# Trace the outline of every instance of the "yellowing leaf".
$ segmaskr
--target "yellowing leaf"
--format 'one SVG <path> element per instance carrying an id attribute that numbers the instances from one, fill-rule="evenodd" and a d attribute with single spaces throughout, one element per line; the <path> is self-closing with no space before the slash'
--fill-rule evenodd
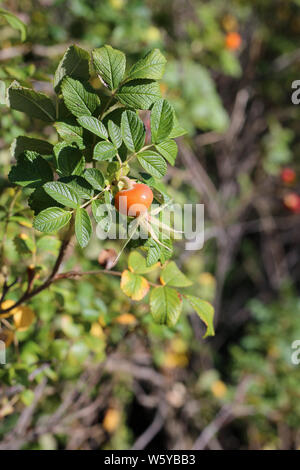
<path id="1" fill-rule="evenodd" d="M 102 422 L 103 427 L 107 432 L 112 433 L 117 429 L 120 423 L 121 417 L 119 410 L 113 408 L 109 408 L 106 412 L 104 417 L 103 424 Z"/>
<path id="2" fill-rule="evenodd" d="M 5 300 L 5 301 L 1 303 L 1 309 L 4 310 L 5 310 L 13 306 L 16 303 L 12 300 Z M 13 309 L 9 311 L 10 312 L 0 314 L 0 318 L 6 318 L 12 316 L 15 312 L 16 314 L 17 309 Z"/>
<path id="3" fill-rule="evenodd" d="M 4 341 L 6 347 L 9 347 L 12 342 L 14 338 L 14 332 L 11 330 L 4 328 L 5 329 L 0 329 L 0 341 Z"/>
<path id="4" fill-rule="evenodd" d="M 186 355 L 184 354 L 179 354 L 172 351 L 168 351 L 170 352 L 167 352 L 165 357 L 164 364 L 163 362 L 164 367 L 171 369 L 180 368 L 184 368 L 186 367 L 188 363 L 188 359 Z"/>
<path id="5" fill-rule="evenodd" d="M 173 339 L 170 346 L 172 351 L 178 354 L 183 354 L 187 352 L 188 350 L 188 345 L 182 338 L 178 337 L 177 337 Z"/>
<path id="6" fill-rule="evenodd" d="M 211 389 L 211 390 L 213 394 L 216 398 L 222 398 L 226 395 L 227 391 L 227 388 L 225 384 L 221 380 L 217 380 L 212 384 Z"/>
<path id="7" fill-rule="evenodd" d="M 25 331 L 30 327 L 33 322 L 35 318 L 35 314 L 33 310 L 30 307 L 26 306 L 20 306 L 19 308 L 18 306 L 16 313 L 14 313 L 14 322 L 15 326 L 18 331 Z"/>
<path id="8" fill-rule="evenodd" d="M 6 313 L 0 314 L 0 318 L 7 318 L 11 316 L 13 316 L 19 313 L 23 307 L 17 306 L 17 307 L 12 309 L 8 312 Z M 5 300 L 5 301 L 1 303 L 1 309 L 4 310 L 10 308 L 15 305 L 15 301 L 14 301 L 10 299 L 9 300 Z"/>
<path id="9" fill-rule="evenodd" d="M 103 339 L 105 337 L 102 326 L 98 323 L 93 323 L 90 330 L 90 334 L 95 337 L 101 339 Z"/>
<path id="10" fill-rule="evenodd" d="M 215 287 L 216 282 L 214 277 L 211 273 L 207 272 L 204 272 L 200 274 L 198 279 L 199 283 L 200 284 L 207 287 Z"/>
<path id="11" fill-rule="evenodd" d="M 116 322 L 122 325 L 131 325 L 136 323 L 137 321 L 135 316 L 129 313 L 125 313 L 119 316 L 115 319 Z"/>
<path id="12" fill-rule="evenodd" d="M 147 280 L 143 277 L 136 274 L 132 273 L 128 270 L 124 270 L 122 274 L 121 281 L 121 288 L 124 293 L 133 300 L 140 300 L 145 297 L 149 290 L 149 284 Z"/>

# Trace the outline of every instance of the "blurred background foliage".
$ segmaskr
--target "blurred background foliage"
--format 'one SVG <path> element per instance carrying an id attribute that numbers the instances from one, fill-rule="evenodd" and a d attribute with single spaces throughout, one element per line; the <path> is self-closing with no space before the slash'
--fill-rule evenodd
<path id="1" fill-rule="evenodd" d="M 291 364 L 292 342 L 300 338 L 299 261 L 300 205 L 290 203 L 299 193 L 299 107 L 291 104 L 291 83 L 300 77 L 299 60 L 300 0 L 211 0 L 21 0 L 0 1 L 0 6 L 16 14 L 27 26 L 27 40 L 21 43 L 20 33 L 0 17 L 0 80 L 7 85 L 14 79 L 37 90 L 51 92 L 53 74 L 61 56 L 69 44 L 75 43 L 89 50 L 107 43 L 124 51 L 132 63 L 153 47 L 160 47 L 169 61 L 161 86 L 162 94 L 172 102 L 189 136 L 179 141 L 179 156 L 176 168 L 171 168 L 166 179 L 170 195 L 179 203 L 204 203 L 206 212 L 205 246 L 201 251 L 185 251 L 183 242 L 176 243 L 175 260 L 194 282 L 190 292 L 214 302 L 216 309 L 216 337 L 203 341 L 199 320 L 188 308 L 174 330 L 153 324 L 147 307 L 133 303 L 119 289 L 119 279 L 107 276 L 58 283 L 32 300 L 29 305 L 35 316 L 24 328 L 16 323 L 12 331 L 2 320 L 0 333 L 7 344 L 7 366 L 0 365 L 0 448 L 53 449 L 242 449 L 300 449 L 300 366 Z M 43 136 L 56 144 L 57 136 L 53 128 L 5 107 L 5 88 L 2 83 L 0 91 L 0 235 L 10 215 L 1 277 L 7 269 L 11 280 L 23 274 L 25 266 L 38 265 L 43 276 L 53 261 L 60 245 L 54 237 L 35 234 L 31 226 L 31 212 L 6 179 L 12 159 L 9 148 L 17 135 Z M 101 248 L 116 247 L 114 243 L 95 239 L 86 250 L 77 249 L 69 253 L 64 268 L 97 269 Z M 288 182 L 281 171 L 290 167 L 293 176 Z M 127 267 L 124 255 L 120 267 Z M 11 213 L 9 208 L 13 199 L 15 204 Z"/>

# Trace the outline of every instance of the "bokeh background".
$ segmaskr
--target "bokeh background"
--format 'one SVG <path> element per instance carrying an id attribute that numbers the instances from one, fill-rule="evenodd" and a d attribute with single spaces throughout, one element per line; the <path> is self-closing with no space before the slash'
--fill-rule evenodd
<path id="1" fill-rule="evenodd" d="M 176 167 L 170 168 L 165 181 L 174 200 L 180 203 L 205 203 L 205 247 L 197 252 L 185 251 L 183 242 L 175 245 L 175 258 L 179 266 L 194 282 L 191 292 L 212 302 L 215 307 L 215 337 L 204 340 L 199 318 L 187 308 L 175 329 L 154 325 L 147 305 L 133 303 L 120 291 L 118 278 L 106 277 L 61 282 L 32 300 L 30 305 L 36 314 L 36 320 L 28 330 L 13 332 L 7 351 L 8 364 L 0 367 L 0 449 L 300 449 L 300 365 L 292 365 L 292 342 L 300 339 L 299 259 L 300 243 L 299 128 L 300 106 L 291 104 L 292 82 L 300 77 L 300 0 L 163 0 L 10 0 L 0 2 L 0 6 L 18 15 L 28 27 L 28 38 L 22 44 L 19 33 L 0 18 L 0 79 L 8 83 L 14 79 L 48 93 L 52 92 L 52 76 L 63 52 L 73 42 L 89 50 L 107 43 L 124 51 L 132 63 L 151 48 L 159 47 L 168 59 L 166 74 L 161 83 L 162 94 L 175 106 L 181 125 L 188 129 L 188 135 L 178 140 L 179 154 Z M 6 107 L 1 94 L 0 122 L 0 239 L 5 209 L 13 191 L 7 179 L 11 158 L 9 147 L 17 135 L 29 135 L 57 141 L 55 130 Z M 33 236 L 29 223 L 17 217 L 9 226 L 6 255 L 11 270 L 16 275 L 32 262 L 32 253 L 20 249 L 22 234 Z M 94 239 L 88 249 L 73 248 L 67 257 L 65 268 L 93 269 L 102 248 L 115 247 L 114 243 Z M 58 248 L 58 240 L 50 236 L 39 241 L 44 263 L 53 261 Z"/>

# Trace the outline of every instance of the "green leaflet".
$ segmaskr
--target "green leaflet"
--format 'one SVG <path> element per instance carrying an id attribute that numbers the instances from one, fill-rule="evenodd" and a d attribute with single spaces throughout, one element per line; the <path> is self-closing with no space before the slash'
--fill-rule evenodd
<path id="1" fill-rule="evenodd" d="M 205 332 L 204 339 L 208 336 L 214 336 L 215 332 L 214 331 L 213 319 L 214 315 L 214 309 L 212 305 L 206 301 L 191 295 L 186 295 L 185 297 L 193 308 L 194 308 L 197 313 L 201 319 L 205 324 L 207 327 L 206 334 Z"/>
<path id="2" fill-rule="evenodd" d="M 170 134 L 173 127 L 174 117 L 174 111 L 171 105 L 164 98 L 155 102 L 152 108 L 151 113 L 151 134 L 153 143 L 159 143 L 165 140 Z"/>
<path id="3" fill-rule="evenodd" d="M 91 116 L 82 116 L 77 119 L 77 120 L 80 125 L 94 134 L 100 137 L 105 140 L 108 139 L 108 133 L 103 123 L 96 118 Z"/>
<path id="4" fill-rule="evenodd" d="M 78 145 L 79 149 L 84 147 L 83 136 L 83 129 L 75 122 L 69 119 L 70 120 L 64 121 L 59 121 L 54 124 L 54 126 L 56 129 L 59 135 L 65 142 Z"/>
<path id="5" fill-rule="evenodd" d="M 22 42 L 24 42 L 26 38 L 27 34 L 26 25 L 15 15 L 9 11 L 6 10 L 2 8 L 0 8 L 0 16 L 4 17 L 10 25 L 11 27 L 20 31 L 21 37 Z"/>
<path id="6" fill-rule="evenodd" d="M 175 262 L 171 261 L 164 267 L 161 273 L 160 279 L 163 284 L 175 287 L 187 287 L 191 285 L 192 285 L 192 283 L 179 269 L 175 263 Z"/>
<path id="7" fill-rule="evenodd" d="M 173 140 L 166 140 L 155 146 L 158 151 L 168 162 L 170 164 L 174 167 L 175 162 L 178 152 L 178 148 L 176 142 Z"/>
<path id="8" fill-rule="evenodd" d="M 165 324 L 170 327 L 174 327 L 178 320 L 182 310 L 182 300 L 180 294 L 174 289 L 163 286 L 154 288 L 151 292 L 150 297 L 150 307 L 152 315 L 156 323 Z"/>
<path id="9" fill-rule="evenodd" d="M 35 217 L 34 224 L 34 228 L 42 232 L 46 232 L 48 233 L 57 231 L 67 224 L 71 218 L 71 213 L 57 207 L 49 207 L 41 212 Z"/>
<path id="10" fill-rule="evenodd" d="M 94 151 L 93 158 L 98 161 L 110 160 L 111 159 L 116 155 L 117 151 L 117 150 L 111 142 L 106 141 L 102 141 L 95 145 Z"/>
<path id="11" fill-rule="evenodd" d="M 43 187 L 47 194 L 59 203 L 65 206 L 72 208 L 76 208 L 79 204 L 80 200 L 78 196 L 74 190 L 65 183 L 57 181 L 55 181 L 44 184 Z"/>
<path id="12" fill-rule="evenodd" d="M 89 53 L 81 48 L 75 45 L 71 45 L 67 50 L 61 60 L 56 70 L 54 77 L 54 87 L 56 92 L 59 92 L 60 86 L 62 81 L 65 76 L 68 76 L 72 78 L 85 81 L 89 81 L 89 62 L 90 60 Z"/>
<path id="13" fill-rule="evenodd" d="M 102 47 L 94 50 L 92 52 L 93 63 L 96 71 L 99 75 L 103 82 L 107 85 L 110 90 L 116 90 L 123 78 L 125 72 L 126 62 L 125 54 L 119 50 L 115 49 L 108 45 Z"/>
<path id="14" fill-rule="evenodd" d="M 120 127 L 111 120 L 108 121 L 108 126 L 109 136 L 112 142 L 117 149 L 121 147 L 122 143 L 122 138 L 121 131 Z"/>
<path id="15" fill-rule="evenodd" d="M 165 71 L 166 59 L 162 54 L 159 49 L 154 49 L 148 53 L 145 57 L 141 59 L 135 64 L 131 68 L 128 75 L 127 80 L 140 79 L 154 79 L 158 80 L 161 79 Z"/>
<path id="16" fill-rule="evenodd" d="M 14 81 L 8 89 L 8 94 L 9 106 L 13 109 L 23 112 L 30 117 L 39 119 L 50 122 L 54 121 L 56 117 L 56 113 L 54 105 L 51 99 L 43 93 L 39 93 L 29 88 L 23 87 Z"/>
<path id="17" fill-rule="evenodd" d="M 144 124 L 135 112 L 128 110 L 123 112 L 121 120 L 121 131 L 123 140 L 127 148 L 132 152 L 137 152 L 143 147 L 145 140 L 146 133 Z"/>
<path id="18" fill-rule="evenodd" d="M 54 147 L 54 151 L 56 159 L 57 165 L 57 173 L 61 176 L 80 175 L 84 170 L 85 164 L 85 160 L 81 152 L 78 148 L 63 142 L 58 144 Z"/>
<path id="19" fill-rule="evenodd" d="M 92 227 L 90 218 L 87 212 L 84 208 L 78 208 L 76 212 L 75 219 L 75 232 L 77 240 L 80 246 L 83 248 L 87 245 L 90 239 L 92 232 Z"/>
<path id="20" fill-rule="evenodd" d="M 158 83 L 154 81 L 145 79 L 143 80 L 135 80 L 128 82 L 121 86 L 116 96 L 119 101 L 124 105 L 138 109 L 149 109 L 154 102 L 161 98 L 160 88 Z"/>
<path id="21" fill-rule="evenodd" d="M 162 178 L 166 173 L 167 169 L 167 165 L 164 159 L 160 155 L 155 152 L 151 150 L 145 150 L 137 155 L 138 160 L 142 167 L 151 175 L 155 177 Z"/>
<path id="22" fill-rule="evenodd" d="M 102 190 L 104 186 L 104 178 L 103 174 L 100 170 L 93 168 L 89 168 L 87 169 L 86 169 L 83 175 L 83 176 L 87 182 L 88 181 L 93 188 L 97 190 Z"/>
<path id="23" fill-rule="evenodd" d="M 61 86 L 62 93 L 65 105 L 72 114 L 77 117 L 84 116 L 90 116 L 100 104 L 100 99 L 92 88 L 88 83 L 82 83 L 79 81 L 69 77 L 63 79 Z"/>

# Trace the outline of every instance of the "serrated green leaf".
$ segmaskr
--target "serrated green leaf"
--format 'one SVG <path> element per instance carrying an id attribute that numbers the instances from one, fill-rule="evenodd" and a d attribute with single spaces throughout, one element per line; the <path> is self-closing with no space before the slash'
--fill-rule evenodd
<path id="1" fill-rule="evenodd" d="M 166 58 L 162 54 L 159 49 L 154 49 L 147 54 L 144 58 L 140 59 L 137 63 L 133 65 L 129 72 L 128 76 L 128 80 L 139 79 L 153 79 L 157 80 L 161 79 L 164 74 L 166 62 Z"/>
<path id="2" fill-rule="evenodd" d="M 137 274 L 146 274 L 152 271 L 158 267 L 159 263 L 154 264 L 150 266 L 147 266 L 145 257 L 141 255 L 138 251 L 132 251 L 129 256 L 128 261 L 128 266 L 131 272 L 133 272 Z"/>
<path id="3" fill-rule="evenodd" d="M 53 145 L 48 142 L 43 140 L 25 136 L 18 136 L 13 142 L 11 146 L 11 153 L 13 157 L 17 159 L 20 155 L 26 151 L 34 151 L 41 155 L 51 155 L 53 152 Z"/>
<path id="4" fill-rule="evenodd" d="M 85 166 L 85 160 L 81 152 L 78 148 L 63 142 L 55 145 L 54 149 L 54 153 L 56 158 L 57 166 L 57 172 L 60 176 L 81 175 L 84 170 Z"/>
<path id="5" fill-rule="evenodd" d="M 121 131 L 120 127 L 111 120 L 109 120 L 108 123 L 108 128 L 109 136 L 112 142 L 117 149 L 121 147 L 122 143 L 122 138 Z"/>
<path id="6" fill-rule="evenodd" d="M 106 140 L 108 139 L 108 133 L 103 123 L 96 118 L 91 116 L 81 116 L 81 117 L 77 119 L 77 120 L 80 125 L 94 134 Z"/>
<path id="7" fill-rule="evenodd" d="M 151 113 L 151 132 L 152 142 L 157 144 L 167 139 L 170 134 L 173 127 L 174 117 L 174 111 L 172 107 L 166 99 L 162 99 L 155 102 L 152 108 Z"/>
<path id="8" fill-rule="evenodd" d="M 21 37 L 22 42 L 25 41 L 27 33 L 26 26 L 18 17 L 9 11 L 6 10 L 2 8 L 0 8 L 0 16 L 4 17 L 10 25 L 11 27 L 20 31 Z"/>
<path id="9" fill-rule="evenodd" d="M 111 142 L 105 141 L 100 141 L 102 142 L 98 142 L 94 148 L 93 158 L 98 161 L 103 161 L 112 159 L 116 154 L 117 150 Z"/>
<path id="10" fill-rule="evenodd" d="M 21 155 L 18 160 L 17 164 L 13 166 L 8 176 L 9 180 L 13 183 L 17 184 L 24 187 L 29 186 L 27 187 L 35 188 L 39 186 L 48 181 L 52 180 L 53 176 L 51 168 L 48 162 L 41 157 L 37 155 L 31 162 L 25 155 Z"/>
<path id="11" fill-rule="evenodd" d="M 166 140 L 156 145 L 156 148 L 163 157 L 173 166 L 174 166 L 175 162 L 178 152 L 178 147 L 175 141 L 173 140 Z"/>
<path id="12" fill-rule="evenodd" d="M 34 221 L 34 228 L 42 232 L 46 232 L 48 233 L 57 231 L 67 224 L 71 218 L 71 213 L 64 210 L 58 207 L 50 207 L 40 212 L 35 218 Z"/>
<path id="13" fill-rule="evenodd" d="M 60 181 L 67 184 L 78 196 L 80 198 L 88 200 L 92 198 L 94 194 L 93 188 L 91 186 L 82 176 L 71 176 L 69 177 L 64 177 L 59 180 Z"/>
<path id="14" fill-rule="evenodd" d="M 83 136 L 83 129 L 75 123 L 70 120 L 66 121 L 56 122 L 54 125 L 59 135 L 65 142 L 78 145 L 79 149 L 84 147 Z"/>
<path id="15" fill-rule="evenodd" d="M 93 168 L 89 168 L 87 169 L 86 169 L 83 175 L 83 176 L 90 184 L 94 189 L 98 190 L 102 190 L 104 186 L 104 178 L 103 174 L 100 170 Z"/>
<path id="16" fill-rule="evenodd" d="M 163 265 L 172 255 L 172 239 L 162 239 L 162 236 L 156 228 L 152 227 L 160 241 L 162 242 L 164 246 L 160 245 L 154 239 L 150 238 L 146 241 L 145 246 L 147 250 L 147 257 L 146 261 L 148 267 L 160 260 Z"/>
<path id="17" fill-rule="evenodd" d="M 155 152 L 151 150 L 147 150 L 138 154 L 137 157 L 140 164 L 149 174 L 155 177 L 162 178 L 166 173 L 167 169 L 167 165 L 165 161 L 162 156 Z"/>
<path id="18" fill-rule="evenodd" d="M 84 208 L 80 208 L 76 210 L 75 221 L 75 230 L 76 238 L 79 244 L 82 248 L 86 247 L 89 242 L 92 232 L 92 226 L 90 218 L 87 212 Z"/>
<path id="19" fill-rule="evenodd" d="M 65 206 L 72 208 L 77 208 L 80 202 L 79 198 L 73 189 L 72 189 L 65 183 L 64 183 L 57 181 L 55 181 L 44 184 L 43 187 L 47 194 L 59 203 Z"/>
<path id="20" fill-rule="evenodd" d="M 124 76 L 126 65 L 126 58 L 124 53 L 116 49 L 114 49 L 108 45 L 103 46 L 103 47 L 93 50 L 92 53 L 93 62 L 97 73 L 105 84 L 112 90 L 116 90 Z"/>
<path id="21" fill-rule="evenodd" d="M 150 296 L 150 306 L 151 312 L 155 322 L 161 324 L 165 324 L 170 327 L 173 327 L 177 322 L 181 313 L 182 309 L 182 300 L 180 294 L 174 289 L 164 286 L 160 286 L 162 287 L 157 287 L 152 290 Z"/>
<path id="22" fill-rule="evenodd" d="M 56 70 L 54 77 L 54 87 L 56 92 L 58 92 L 60 88 L 60 84 L 65 76 L 84 81 L 89 81 L 89 59 L 90 61 L 89 53 L 81 48 L 75 45 L 71 45 L 67 50 L 61 60 Z"/>
<path id="23" fill-rule="evenodd" d="M 98 96 L 93 89 L 88 83 L 82 83 L 79 81 L 69 77 L 65 77 L 62 82 L 61 87 L 63 97 L 65 105 L 73 115 L 77 117 L 84 116 L 90 116 L 100 104 L 100 100 Z"/>
<path id="24" fill-rule="evenodd" d="M 124 84 L 125 85 L 121 86 L 116 96 L 121 103 L 127 106 L 132 107 L 136 109 L 149 109 L 154 102 L 161 98 L 160 88 L 158 83 L 153 80 L 134 80 Z"/>
<path id="25" fill-rule="evenodd" d="M 135 112 L 128 110 L 123 112 L 121 120 L 121 131 L 123 140 L 127 148 L 132 152 L 137 152 L 143 147 L 145 140 L 146 133 L 144 124 Z"/>
<path id="26" fill-rule="evenodd" d="M 187 287 L 191 285 L 192 285 L 192 283 L 179 269 L 175 263 L 175 262 L 171 261 L 163 268 L 161 273 L 160 278 L 162 284 L 167 285 L 174 287 Z"/>
<path id="27" fill-rule="evenodd" d="M 212 305 L 206 301 L 191 295 L 186 295 L 185 297 L 207 327 L 206 334 L 202 337 L 205 338 L 208 336 L 213 336 L 215 335 L 213 322 L 214 313 L 214 309 Z"/>
<path id="28" fill-rule="evenodd" d="M 8 98 L 10 107 L 15 110 L 23 112 L 32 118 L 36 118 L 45 121 L 54 121 L 56 117 L 56 112 L 53 103 L 49 97 L 42 93 L 39 93 L 31 89 L 20 86 L 17 82 L 13 82 L 8 89 Z"/>

